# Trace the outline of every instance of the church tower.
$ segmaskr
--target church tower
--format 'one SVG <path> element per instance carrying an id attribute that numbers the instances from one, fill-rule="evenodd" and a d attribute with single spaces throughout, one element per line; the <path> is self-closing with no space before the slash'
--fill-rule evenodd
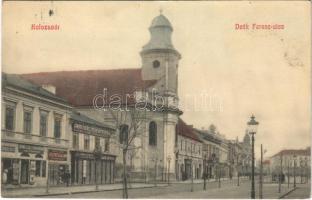
<path id="1" fill-rule="evenodd" d="M 181 55 L 174 47 L 172 43 L 171 37 L 173 30 L 172 26 L 168 19 L 161 13 L 153 19 L 149 28 L 150 34 L 150 39 L 148 43 L 144 45 L 140 53 L 142 61 L 142 80 L 157 80 L 156 84 L 151 87 L 157 91 L 158 95 L 163 97 L 165 104 L 162 111 L 154 113 L 150 120 L 154 120 L 159 128 L 158 131 L 160 141 L 157 147 L 157 151 L 160 156 L 159 160 L 162 160 L 160 169 L 167 169 L 166 176 L 170 176 L 171 180 L 175 178 L 176 166 L 177 159 L 176 152 L 176 140 L 177 142 L 176 128 L 178 121 L 179 115 L 183 113 L 178 109 L 178 66 Z M 151 160 L 152 153 L 148 153 L 147 158 Z M 151 150 L 154 148 L 148 148 Z"/>
<path id="2" fill-rule="evenodd" d="M 171 40 L 171 37 L 173 30 L 172 26 L 168 19 L 160 12 L 160 15 L 154 18 L 149 28 L 150 34 L 150 39 L 147 44 L 143 46 L 141 53 L 142 63 L 142 74 L 143 80 L 159 80 L 155 86 L 155 88 L 160 94 L 172 96 L 177 97 L 178 79 L 178 66 L 181 55 L 174 47 Z"/>

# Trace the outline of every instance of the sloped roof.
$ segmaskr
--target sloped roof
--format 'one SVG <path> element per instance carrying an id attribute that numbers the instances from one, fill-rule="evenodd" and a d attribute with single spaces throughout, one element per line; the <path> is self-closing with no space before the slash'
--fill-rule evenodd
<path id="1" fill-rule="evenodd" d="M 56 101 L 68 104 L 66 100 L 57 96 L 50 92 L 44 89 L 39 85 L 33 83 L 25 79 L 21 76 L 16 74 L 12 74 L 2 73 L 2 87 L 9 86 L 32 93 L 33 94 L 48 98 Z"/>
<path id="2" fill-rule="evenodd" d="M 202 140 L 206 140 L 217 144 L 221 144 L 222 143 L 221 139 L 214 134 L 211 133 L 207 130 L 201 130 L 195 129 L 198 133 Z"/>
<path id="3" fill-rule="evenodd" d="M 310 153 L 311 149 L 309 148 L 305 149 L 287 149 L 283 150 L 272 156 L 273 157 L 279 156 L 282 155 L 294 155 L 298 156 L 300 155 L 307 156 L 311 155 L 311 151 Z"/>
<path id="4" fill-rule="evenodd" d="M 188 125 L 180 118 L 179 118 L 177 126 L 177 131 L 178 135 L 179 135 L 189 138 L 193 140 L 195 140 L 199 142 L 202 142 L 193 129 L 194 128 L 192 128 Z"/>
<path id="5" fill-rule="evenodd" d="M 109 103 L 109 98 L 113 95 L 119 95 L 124 103 L 126 99 L 126 94 L 132 95 L 136 89 L 144 89 L 149 87 L 156 83 L 156 80 L 148 80 L 146 81 L 142 80 L 141 69 L 117 69 L 115 70 L 97 70 L 75 71 L 42 72 L 41 73 L 23 74 L 22 76 L 32 82 L 41 85 L 46 84 L 50 84 L 56 87 L 56 95 L 65 99 L 75 106 L 93 106 L 93 100 L 96 95 L 103 95 L 104 88 L 106 88 L 107 92 L 105 104 Z M 130 103 L 131 99 L 127 102 Z"/>

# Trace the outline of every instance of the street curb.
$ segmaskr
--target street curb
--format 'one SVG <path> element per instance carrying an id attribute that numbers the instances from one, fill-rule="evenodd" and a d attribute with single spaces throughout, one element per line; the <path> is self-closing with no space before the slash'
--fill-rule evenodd
<path id="1" fill-rule="evenodd" d="M 35 195 L 31 195 L 31 197 L 36 197 L 53 196 L 58 196 L 63 195 L 78 194 L 87 193 L 98 192 L 111 191 L 115 191 L 122 190 L 122 188 L 117 188 L 119 189 L 109 189 L 99 190 L 95 191 L 97 190 L 82 191 L 70 192 L 58 193 L 52 194 L 54 193 L 46 194 L 41 194 Z M 128 188 L 129 190 L 134 189 L 142 189 L 146 188 L 161 187 L 166 187 L 169 185 L 164 185 L 162 186 L 148 186 L 133 188 Z"/>
<path id="2" fill-rule="evenodd" d="M 279 199 L 282 199 L 283 198 L 298 188 L 296 187 L 292 189 L 279 197 Z"/>

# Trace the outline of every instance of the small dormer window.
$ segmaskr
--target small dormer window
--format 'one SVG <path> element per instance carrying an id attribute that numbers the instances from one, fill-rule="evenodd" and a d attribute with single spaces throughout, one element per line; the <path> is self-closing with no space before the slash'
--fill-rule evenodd
<path id="1" fill-rule="evenodd" d="M 153 61 L 153 66 L 154 68 L 158 68 L 160 66 L 160 62 L 158 60 L 154 60 L 156 61 Z"/>

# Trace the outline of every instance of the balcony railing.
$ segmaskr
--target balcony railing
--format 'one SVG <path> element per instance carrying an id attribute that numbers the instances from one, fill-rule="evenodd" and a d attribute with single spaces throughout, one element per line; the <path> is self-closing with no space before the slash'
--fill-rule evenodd
<path id="1" fill-rule="evenodd" d="M 23 141 L 28 141 L 34 143 L 55 144 L 57 145 L 68 146 L 69 142 L 68 140 L 64 139 L 55 138 L 51 137 L 48 137 L 37 135 L 27 133 L 10 131 L 6 130 L 2 130 L 2 139 L 11 139 Z"/>

